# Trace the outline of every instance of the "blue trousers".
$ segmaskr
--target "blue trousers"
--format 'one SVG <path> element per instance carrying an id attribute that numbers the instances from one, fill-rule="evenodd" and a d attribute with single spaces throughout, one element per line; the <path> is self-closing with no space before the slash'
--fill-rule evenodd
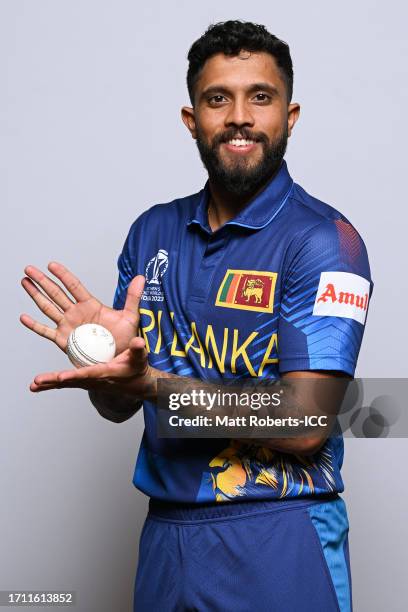
<path id="1" fill-rule="evenodd" d="M 134 598 L 134 611 L 142 612 L 352 612 L 351 583 L 348 541 L 348 519 L 344 502 L 337 494 L 324 498 L 266 501 L 220 503 L 216 505 L 182 506 L 150 500 L 149 511 L 141 535 Z"/>

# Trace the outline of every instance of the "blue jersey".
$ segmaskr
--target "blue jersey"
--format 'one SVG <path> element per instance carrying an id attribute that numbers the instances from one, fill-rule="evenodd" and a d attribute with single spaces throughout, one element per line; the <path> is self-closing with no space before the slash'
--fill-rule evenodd
<path id="1" fill-rule="evenodd" d="M 144 274 L 146 282 L 140 306 L 140 329 L 145 340 L 151 366 L 163 371 L 204 380 L 259 378 L 273 380 L 288 371 L 322 370 L 339 371 L 353 376 L 362 339 L 372 285 L 366 249 L 359 234 L 344 216 L 333 208 L 311 196 L 293 181 L 284 161 L 279 171 L 262 192 L 231 220 L 212 233 L 208 221 L 209 184 L 197 194 L 151 207 L 133 223 L 118 261 L 119 277 L 113 308 L 123 309 L 129 283 L 135 275 Z M 227 439 L 178 439 L 158 438 L 156 430 L 156 405 L 144 401 L 145 428 L 134 474 L 134 486 L 153 498 L 177 502 L 205 502 L 253 499 L 277 499 L 344 491 L 340 470 L 343 460 L 343 438 L 330 437 L 317 453 L 307 458 Z"/>

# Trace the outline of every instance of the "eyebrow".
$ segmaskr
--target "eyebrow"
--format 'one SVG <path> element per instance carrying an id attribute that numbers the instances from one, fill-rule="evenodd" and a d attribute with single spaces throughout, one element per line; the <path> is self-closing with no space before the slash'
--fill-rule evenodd
<path id="1" fill-rule="evenodd" d="M 246 91 L 250 93 L 261 90 L 269 93 L 274 96 L 279 96 L 280 94 L 278 89 L 273 85 L 269 83 L 263 82 L 251 84 Z M 223 85 L 213 85 L 202 91 L 200 98 L 202 99 L 211 95 L 220 94 L 224 94 L 228 95 L 232 91 Z"/>

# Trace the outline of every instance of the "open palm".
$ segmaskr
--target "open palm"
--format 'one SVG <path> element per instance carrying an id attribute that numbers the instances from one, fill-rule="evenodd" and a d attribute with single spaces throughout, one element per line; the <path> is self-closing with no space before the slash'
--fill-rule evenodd
<path id="1" fill-rule="evenodd" d="M 108 329 L 115 338 L 116 346 L 116 354 L 123 352 L 128 346 L 130 341 L 137 333 L 139 322 L 139 305 L 145 281 L 144 277 L 140 275 L 133 279 L 128 288 L 126 301 L 123 310 L 116 310 L 106 306 L 89 293 L 79 280 L 64 266 L 56 262 L 51 262 L 48 266 L 48 270 L 59 280 L 67 291 L 73 296 L 74 300 L 54 281 L 34 266 L 27 266 L 24 271 L 26 275 L 21 282 L 23 287 L 44 314 L 57 325 L 54 329 L 35 320 L 25 313 L 21 315 L 20 320 L 24 325 L 36 333 L 54 342 L 59 348 L 65 352 L 69 335 L 78 326 L 85 323 L 97 323 Z"/>

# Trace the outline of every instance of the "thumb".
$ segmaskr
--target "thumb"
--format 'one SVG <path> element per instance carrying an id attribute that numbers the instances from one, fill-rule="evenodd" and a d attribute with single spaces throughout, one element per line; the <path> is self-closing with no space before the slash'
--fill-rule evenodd
<path id="1" fill-rule="evenodd" d="M 136 275 L 132 280 L 128 287 L 126 300 L 124 306 L 124 310 L 128 310 L 134 315 L 138 316 L 138 312 L 140 300 L 143 293 L 145 282 L 145 277 L 142 275 Z"/>
<path id="2" fill-rule="evenodd" d="M 142 337 L 136 336 L 130 341 L 129 346 L 130 360 L 131 364 L 136 370 L 142 374 L 146 373 L 149 367 L 148 360 L 148 354 L 146 350 L 146 345 L 145 341 Z"/>

